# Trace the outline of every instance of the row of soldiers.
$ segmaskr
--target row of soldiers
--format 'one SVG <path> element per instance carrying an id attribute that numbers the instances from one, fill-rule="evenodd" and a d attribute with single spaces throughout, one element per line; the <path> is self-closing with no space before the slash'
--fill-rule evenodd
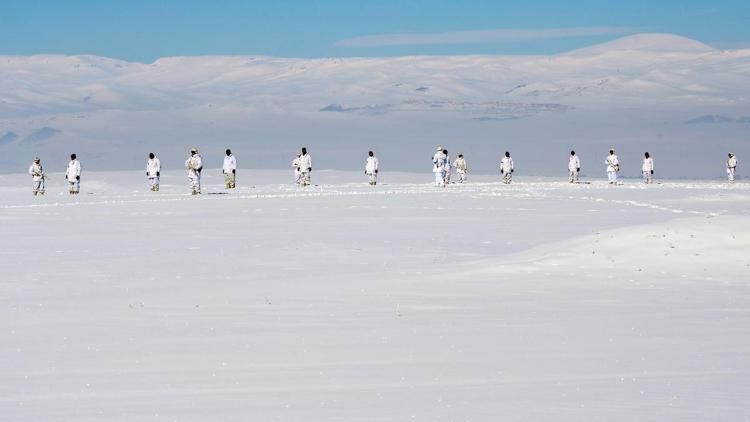
<path id="1" fill-rule="evenodd" d="M 610 149 L 604 163 L 605 164 L 609 184 L 618 184 L 618 174 L 620 171 L 620 163 L 614 149 Z M 641 170 L 644 183 L 649 184 L 653 183 L 653 178 L 655 170 L 654 160 L 651 156 L 649 152 L 645 152 L 642 162 Z M 571 151 L 571 156 L 569 160 L 569 180 L 572 184 L 578 181 L 578 175 L 581 166 L 580 159 L 576 156 L 575 151 Z M 725 164 L 726 171 L 729 183 L 735 183 L 736 177 L 736 170 L 738 161 L 734 153 L 728 153 L 728 158 Z"/>
<path id="2" fill-rule="evenodd" d="M 457 183 L 463 183 L 467 181 L 468 165 L 462 153 L 455 161 L 451 161 L 448 150 L 439 145 L 432 159 L 436 186 L 444 187 L 451 182 L 451 175 L 454 169 L 459 178 Z M 312 159 L 304 146 L 292 162 L 295 183 L 302 187 L 311 185 Z M 185 163 L 192 195 L 201 195 L 201 177 L 203 162 L 197 148 L 192 148 Z M 77 195 L 80 191 L 80 183 L 82 168 L 76 154 L 71 154 L 65 174 L 70 195 Z M 222 168 L 225 189 L 233 189 L 236 185 L 237 161 L 230 149 L 226 149 Z M 35 196 L 44 194 L 46 174 L 43 170 L 40 158 L 35 157 L 28 171 L 32 178 L 32 191 Z M 161 170 L 161 163 L 154 153 L 149 153 L 146 167 L 146 175 L 152 192 L 159 191 Z M 609 184 L 617 184 L 620 163 L 614 149 L 610 149 L 605 161 L 607 175 Z M 369 151 L 365 164 L 365 173 L 368 177 L 368 184 L 376 187 L 379 168 L 379 161 L 373 151 Z M 500 172 L 504 183 L 510 184 L 515 170 L 511 153 L 506 151 L 500 162 Z M 581 169 L 581 159 L 571 150 L 568 165 L 569 183 L 577 183 Z M 645 152 L 641 167 L 644 183 L 653 184 L 654 161 L 649 152 Z M 726 163 L 727 176 L 730 183 L 734 183 L 736 179 L 737 158 L 733 153 L 729 153 Z"/>
<path id="3" fill-rule="evenodd" d="M 436 186 L 443 187 L 450 183 L 451 173 L 454 167 L 459 177 L 459 183 L 465 183 L 468 170 L 463 154 L 459 154 L 455 161 L 451 162 L 448 150 L 439 145 L 432 159 Z M 609 184 L 617 184 L 620 170 L 620 163 L 614 149 L 610 149 L 605 161 L 606 171 Z M 506 151 L 500 162 L 499 168 L 504 184 L 510 184 L 515 170 L 513 161 L 510 152 Z M 644 183 L 649 184 L 653 183 L 655 168 L 654 161 L 649 152 L 645 152 L 642 162 L 641 170 Z M 578 183 L 579 175 L 581 171 L 581 160 L 573 149 L 570 153 L 568 165 L 569 183 Z M 729 153 L 726 163 L 726 172 L 729 183 L 735 183 L 738 160 L 734 153 Z"/>
<path id="4" fill-rule="evenodd" d="M 80 193 L 80 181 L 82 168 L 80 163 L 77 158 L 76 154 L 71 154 L 69 163 L 65 173 L 65 177 L 68 183 L 69 193 L 73 195 Z M 48 175 L 44 172 L 39 156 L 34 158 L 28 172 L 32 177 L 32 189 L 33 195 L 44 195 L 45 191 L 45 183 Z"/>
<path id="5" fill-rule="evenodd" d="M 311 182 L 312 164 L 312 159 L 304 146 L 291 163 L 294 171 L 294 179 L 296 184 L 303 187 L 310 186 Z M 379 161 L 373 151 L 369 151 L 365 163 L 364 173 L 368 176 L 368 184 L 371 186 L 377 186 L 377 178 L 379 171 Z"/>
<path id="6" fill-rule="evenodd" d="M 189 157 L 185 161 L 191 192 L 194 196 L 201 194 L 201 179 L 203 167 L 203 160 L 197 148 L 191 148 Z M 68 183 L 68 192 L 72 195 L 79 195 L 82 169 L 81 163 L 77 158 L 76 154 L 71 154 L 69 163 L 65 173 L 65 178 Z M 32 195 L 44 195 L 47 175 L 43 168 L 39 157 L 34 157 L 28 171 L 32 178 Z M 312 162 L 305 148 L 302 148 L 302 152 L 295 161 L 295 177 L 298 184 L 305 186 L 310 184 L 310 173 L 312 169 Z M 146 175 L 151 191 L 156 192 L 160 190 L 161 163 L 159 158 L 153 152 L 148 155 L 146 166 Z M 230 149 L 226 149 L 222 169 L 224 177 L 224 185 L 226 189 L 235 189 L 236 183 L 237 161 Z M 377 173 L 377 159 L 375 159 L 375 173 Z"/>
<path id="7" fill-rule="evenodd" d="M 185 162 L 192 194 L 196 195 L 201 194 L 201 175 L 203 167 L 203 161 L 196 147 L 190 150 L 190 155 Z M 69 163 L 64 175 L 68 185 L 68 192 L 72 195 L 79 195 L 82 169 L 81 163 L 77 158 L 76 154 L 71 154 Z M 35 157 L 28 171 L 32 178 L 32 189 L 33 195 L 44 195 L 47 175 L 43 168 L 39 157 Z M 151 191 L 157 192 L 160 188 L 161 163 L 154 153 L 149 153 L 146 165 L 146 175 Z M 232 190 L 235 186 L 237 164 L 236 160 L 230 149 L 227 149 L 222 168 L 226 188 Z"/>
<path id="8" fill-rule="evenodd" d="M 190 185 L 192 195 L 197 195 L 201 194 L 201 177 L 203 166 L 203 161 L 197 148 L 192 148 L 189 156 L 185 162 L 185 166 L 188 172 L 188 178 Z M 234 189 L 236 186 L 236 180 L 237 162 L 235 157 L 232 153 L 231 149 L 226 149 L 222 167 L 222 172 L 224 176 L 224 185 L 226 189 Z M 159 181 L 161 168 L 161 164 L 156 157 L 151 152 L 147 168 L 147 176 L 151 183 L 151 191 L 159 191 Z"/>
<path id="9" fill-rule="evenodd" d="M 451 174 L 454 168 L 459 178 L 458 183 L 465 183 L 467 176 L 468 168 L 465 160 L 463 154 L 459 154 L 457 159 L 455 161 L 451 161 L 448 150 L 439 145 L 436 151 L 432 158 L 433 166 L 433 172 L 435 176 L 435 186 L 444 187 L 451 182 Z"/>

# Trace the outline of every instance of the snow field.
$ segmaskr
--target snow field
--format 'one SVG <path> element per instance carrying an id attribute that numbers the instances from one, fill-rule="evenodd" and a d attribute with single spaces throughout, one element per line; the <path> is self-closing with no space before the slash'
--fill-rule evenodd
<path id="1" fill-rule="evenodd" d="M 62 177 L 52 176 L 46 197 L 34 198 L 26 175 L 0 175 L 0 269 L 0 421 L 162 420 L 199 421 L 422 420 L 746 420 L 750 415 L 746 400 L 750 367 L 750 281 L 749 185 L 712 182 L 670 182 L 648 186 L 632 181 L 614 188 L 596 179 L 591 185 L 573 185 L 546 178 L 518 178 L 507 187 L 497 177 L 471 176 L 470 184 L 439 189 L 430 186 L 431 174 L 382 174 L 382 184 L 371 189 L 361 173 L 315 172 L 312 181 L 320 186 L 303 190 L 290 185 L 291 171 L 238 172 L 238 190 L 224 195 L 219 171 L 205 171 L 205 195 L 191 198 L 183 172 L 166 172 L 160 193 L 148 192 L 142 172 L 85 173 L 79 197 L 65 195 Z"/>

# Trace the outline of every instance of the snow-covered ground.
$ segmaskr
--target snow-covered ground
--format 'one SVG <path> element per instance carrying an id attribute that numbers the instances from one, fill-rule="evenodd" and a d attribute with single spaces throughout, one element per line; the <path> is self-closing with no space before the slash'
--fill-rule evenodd
<path id="1" fill-rule="evenodd" d="M 71 198 L 64 192 L 62 174 L 52 174 L 46 197 L 32 197 L 27 175 L 0 175 L 0 421 L 319 421 L 554 420 L 643 421 L 690 420 L 742 421 L 750 419 L 750 185 L 743 183 L 665 181 L 648 187 L 631 179 L 614 188 L 599 180 L 573 186 L 559 179 L 518 177 L 515 185 L 501 185 L 495 177 L 471 176 L 470 184 L 439 189 L 430 186 L 431 174 L 382 174 L 381 186 L 368 187 L 361 173 L 315 172 L 315 187 L 302 190 L 290 185 L 288 171 L 241 171 L 236 192 L 223 193 L 218 169 L 205 172 L 206 195 L 190 197 L 183 172 L 166 172 L 160 193 L 147 192 L 143 172 L 84 173 L 81 196 Z"/>

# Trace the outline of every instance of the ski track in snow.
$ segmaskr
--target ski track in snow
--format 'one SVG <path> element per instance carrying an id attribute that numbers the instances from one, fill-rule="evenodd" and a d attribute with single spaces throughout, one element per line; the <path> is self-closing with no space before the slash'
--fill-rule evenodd
<path id="1" fill-rule="evenodd" d="M 682 190 L 686 189 L 717 190 L 725 191 L 728 186 L 724 183 L 706 183 L 676 182 L 663 186 L 642 186 L 634 181 L 630 181 L 631 186 L 625 187 L 621 186 L 611 187 L 605 181 L 594 185 L 572 186 L 563 182 L 526 182 L 518 181 L 511 185 L 505 185 L 501 183 L 480 183 L 454 184 L 445 189 L 438 188 L 429 183 L 417 184 L 410 183 L 383 185 L 373 188 L 361 183 L 353 183 L 333 185 L 319 185 L 303 188 L 287 185 L 262 186 L 249 188 L 241 186 L 229 193 L 225 192 L 209 191 L 197 198 L 187 193 L 169 193 L 174 190 L 185 190 L 178 186 L 163 185 L 160 193 L 140 192 L 127 195 L 110 193 L 98 194 L 95 200 L 84 200 L 74 197 L 71 202 L 62 202 L 2 205 L 2 209 L 30 208 L 68 206 L 87 206 L 136 203 L 153 203 L 177 201 L 216 200 L 237 200 L 326 197 L 367 195 L 391 196 L 396 195 L 424 195 L 445 194 L 481 196 L 501 196 L 510 200 L 519 199 L 546 199 L 549 192 L 572 191 L 582 192 L 622 189 L 638 190 L 645 189 L 657 189 Z M 678 214 L 684 213 L 697 215 L 718 216 L 724 212 L 706 212 L 689 210 L 633 200 L 621 200 L 581 194 L 567 196 L 567 200 L 600 202 L 637 207 L 643 207 Z M 742 185 L 736 185 L 729 188 L 746 191 L 750 196 L 750 191 Z M 731 200 L 746 200 L 747 196 L 739 195 Z"/>

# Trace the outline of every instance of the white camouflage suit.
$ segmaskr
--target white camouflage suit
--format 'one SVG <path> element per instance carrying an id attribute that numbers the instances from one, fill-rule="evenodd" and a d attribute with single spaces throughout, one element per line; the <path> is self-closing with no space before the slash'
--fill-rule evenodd
<path id="1" fill-rule="evenodd" d="M 579 157 L 576 155 L 571 155 L 569 159 L 568 171 L 569 173 L 569 183 L 578 183 L 579 171 L 581 165 Z"/>
<path id="2" fill-rule="evenodd" d="M 201 180 L 202 160 L 200 155 L 196 152 L 195 154 L 190 157 L 186 160 L 185 165 L 188 171 L 188 178 L 190 183 L 192 194 L 196 195 L 201 193 Z"/>
<path id="3" fill-rule="evenodd" d="M 297 157 L 293 160 L 292 165 L 292 166 L 294 170 L 294 179 L 296 184 L 301 184 L 302 178 L 302 174 L 300 170 L 300 159 L 301 155 L 297 155 Z"/>
<path id="4" fill-rule="evenodd" d="M 151 192 L 152 191 L 159 191 L 160 183 L 160 176 L 161 166 L 160 161 L 156 156 L 152 159 L 148 159 L 146 169 L 147 178 L 149 182 Z"/>
<path id="5" fill-rule="evenodd" d="M 652 157 L 648 157 L 643 159 L 642 170 L 643 179 L 646 184 L 651 184 L 653 181 L 654 162 Z"/>
<path id="6" fill-rule="evenodd" d="M 29 168 L 28 172 L 32 177 L 32 191 L 35 196 L 39 194 L 43 195 L 45 192 L 45 186 L 44 184 L 45 180 L 45 176 L 41 164 L 37 162 L 33 162 Z"/>
<path id="7" fill-rule="evenodd" d="M 225 189 L 231 189 L 235 188 L 236 184 L 236 172 L 237 166 L 236 159 L 234 155 L 228 155 L 230 156 L 225 156 L 222 169 L 224 175 L 225 181 Z"/>
<path id="8" fill-rule="evenodd" d="M 458 174 L 459 178 L 458 182 L 463 184 L 466 180 L 467 176 L 467 163 L 463 157 L 458 157 L 453 163 L 453 165 L 456 169 L 456 173 Z"/>
<path id="9" fill-rule="evenodd" d="M 605 160 L 606 169 L 609 183 L 613 184 L 617 182 L 617 173 L 619 170 L 619 164 L 618 157 L 614 154 L 610 154 Z"/>
<path id="10" fill-rule="evenodd" d="M 311 158 L 309 154 L 304 154 L 299 157 L 299 166 L 301 174 L 300 177 L 301 181 L 300 183 L 304 186 L 309 186 L 311 183 L 311 175 L 312 167 Z"/>
<path id="11" fill-rule="evenodd" d="M 503 157 L 500 164 L 500 168 L 504 183 L 509 184 L 511 183 L 514 170 L 514 165 L 513 161 L 511 157 Z"/>
<path id="12" fill-rule="evenodd" d="M 368 177 L 368 181 L 370 185 L 376 185 L 378 172 L 379 163 L 378 158 L 374 156 L 370 157 L 368 156 L 365 167 L 365 173 Z"/>
<path id="13" fill-rule="evenodd" d="M 727 160 L 726 165 L 726 169 L 729 183 L 733 183 L 735 182 L 736 174 L 736 167 L 738 163 L 737 157 L 733 155 Z"/>
<path id="14" fill-rule="evenodd" d="M 80 191 L 80 178 L 82 170 L 81 163 L 76 159 L 74 159 L 69 162 L 65 175 L 68 182 L 69 193 L 74 194 L 78 194 Z"/>
<path id="15" fill-rule="evenodd" d="M 449 155 L 445 155 L 444 175 L 444 179 L 446 184 L 450 184 L 450 181 L 452 173 L 452 163 Z"/>
<path id="16" fill-rule="evenodd" d="M 434 155 L 432 160 L 433 164 L 433 172 L 435 175 L 435 182 L 436 186 L 442 187 L 446 187 L 444 174 L 446 157 L 443 153 L 442 150 L 438 150 Z"/>

